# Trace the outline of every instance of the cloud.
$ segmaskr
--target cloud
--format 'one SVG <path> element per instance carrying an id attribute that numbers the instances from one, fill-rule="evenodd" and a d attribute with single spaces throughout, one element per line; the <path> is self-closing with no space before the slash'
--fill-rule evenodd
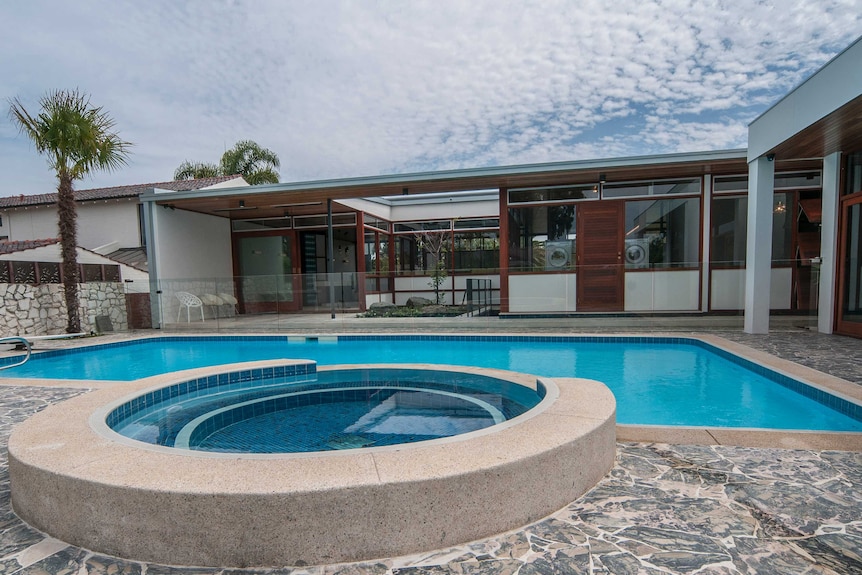
<path id="1" fill-rule="evenodd" d="M 278 152 L 282 160 L 282 179 L 294 180 L 738 147 L 744 147 L 747 123 L 853 40 L 862 30 L 862 0 L 776 1 L 622 1 L 610 4 L 596 0 L 396 2 L 207 2 L 80 0 L 72 5 L 36 0 L 7 7 L 7 32 L 0 40 L 0 51 L 15 56 L 4 63 L 0 97 L 18 96 L 32 107 L 49 88 L 80 87 L 113 114 L 124 138 L 136 143 L 130 166 L 121 173 L 95 176 L 86 186 L 164 180 L 182 160 L 214 161 L 237 140 L 250 138 Z M 0 195 L 43 192 L 54 183 L 50 171 L 36 182 L 23 158 L 36 152 L 15 132 L 3 127 L 0 131 Z"/>

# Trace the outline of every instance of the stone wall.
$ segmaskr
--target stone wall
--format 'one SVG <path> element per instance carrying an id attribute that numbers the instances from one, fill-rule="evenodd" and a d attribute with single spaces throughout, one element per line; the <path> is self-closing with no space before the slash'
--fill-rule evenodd
<path id="1" fill-rule="evenodd" d="M 52 335 L 65 333 L 67 321 L 65 303 L 62 284 L 44 284 L 40 285 L 20 284 L 0 284 L 0 337 L 16 335 Z M 122 331 L 128 328 L 125 298 L 122 283 L 102 283 L 80 283 L 79 299 L 80 305 L 81 331 L 86 332 L 96 331 L 96 316 L 109 316 L 115 331 Z"/>

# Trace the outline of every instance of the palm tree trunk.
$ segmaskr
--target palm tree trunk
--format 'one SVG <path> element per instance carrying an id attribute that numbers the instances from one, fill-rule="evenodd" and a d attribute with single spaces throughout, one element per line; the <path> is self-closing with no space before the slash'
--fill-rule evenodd
<path id="1" fill-rule="evenodd" d="M 63 266 L 63 276 L 64 294 L 67 311 L 67 333 L 77 333 L 81 331 L 78 294 L 79 288 L 79 278 L 77 258 L 77 233 L 76 206 L 73 192 L 72 179 L 69 175 L 61 174 L 58 189 L 58 217 L 59 233 Z"/>

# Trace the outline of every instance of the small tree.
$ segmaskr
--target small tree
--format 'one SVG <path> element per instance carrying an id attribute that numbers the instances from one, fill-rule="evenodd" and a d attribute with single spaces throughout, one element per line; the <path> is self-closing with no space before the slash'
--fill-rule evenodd
<path id="1" fill-rule="evenodd" d="M 94 171 L 111 171 L 125 165 L 130 144 L 122 140 L 113 132 L 114 122 L 102 108 L 91 106 L 89 96 L 76 90 L 72 91 L 56 90 L 40 99 L 41 111 L 34 118 L 23 106 L 17 98 L 10 100 L 10 117 L 20 130 L 29 137 L 39 152 L 47 156 L 50 168 L 55 171 L 58 181 L 58 222 L 63 268 L 64 297 L 67 308 L 67 333 L 81 332 L 78 296 L 77 235 L 76 208 L 73 183 Z"/>
<path id="2" fill-rule="evenodd" d="M 440 289 L 448 274 L 445 262 L 445 255 L 449 246 L 449 234 L 445 232 L 425 232 L 418 232 L 414 234 L 418 249 L 431 255 L 434 259 L 434 263 L 430 270 L 430 274 L 431 280 L 428 285 L 434 289 L 435 295 L 435 303 L 442 306 L 443 298 Z"/>

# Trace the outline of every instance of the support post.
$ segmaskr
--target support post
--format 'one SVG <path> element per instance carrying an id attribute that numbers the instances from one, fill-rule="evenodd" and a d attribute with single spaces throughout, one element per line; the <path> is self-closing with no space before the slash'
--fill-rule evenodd
<path id="1" fill-rule="evenodd" d="M 840 194 L 840 175 L 841 153 L 836 152 L 823 158 L 822 190 L 821 250 L 820 255 L 821 261 L 818 300 L 818 331 L 822 333 L 831 334 L 834 328 L 836 296 L 838 244 L 838 225 Z"/>
<path id="2" fill-rule="evenodd" d="M 769 330 L 772 242 L 772 219 L 774 183 L 774 155 L 759 157 L 749 163 L 749 178 L 745 286 L 744 332 L 754 334 L 766 334 Z"/>
<path id="3" fill-rule="evenodd" d="M 332 199 L 328 197 L 327 202 L 327 258 L 329 263 L 327 271 L 329 286 L 329 293 L 331 316 L 331 320 L 336 318 L 334 274 L 335 265 L 334 246 L 333 219 L 332 214 Z"/>
<path id="4" fill-rule="evenodd" d="M 156 242 L 158 222 L 157 222 L 156 202 L 143 202 L 144 234 L 149 273 L 151 322 L 154 329 L 164 329 L 160 284 L 160 262 L 156 248 Z"/>

